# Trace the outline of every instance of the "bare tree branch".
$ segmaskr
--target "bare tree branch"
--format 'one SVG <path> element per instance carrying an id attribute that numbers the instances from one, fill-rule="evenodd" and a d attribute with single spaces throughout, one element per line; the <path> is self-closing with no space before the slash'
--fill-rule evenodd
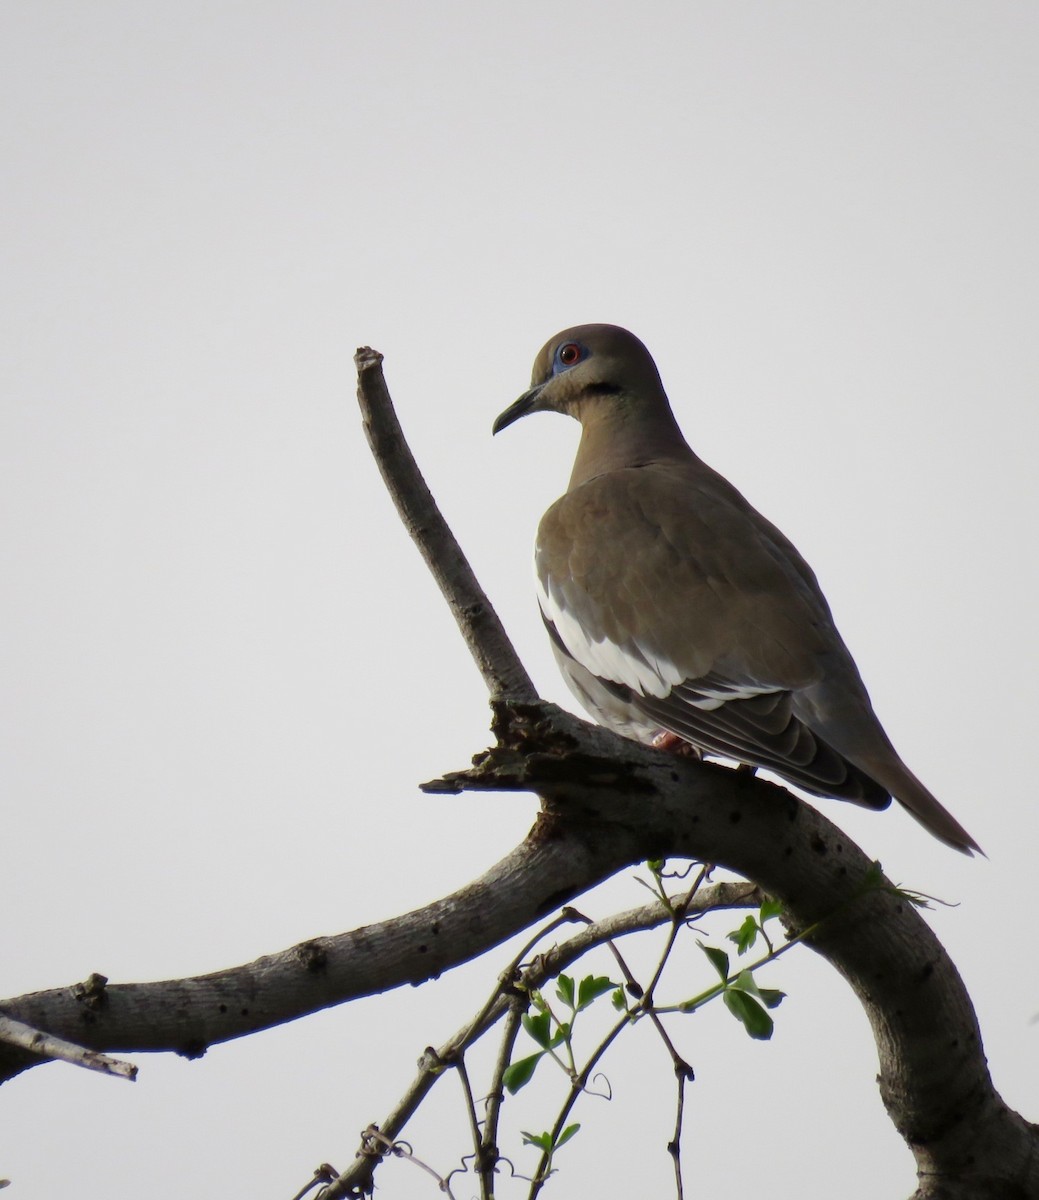
<path id="1" fill-rule="evenodd" d="M 554 911 L 562 901 L 624 866 L 623 840 L 600 845 L 576 833 L 546 838 L 541 821 L 526 841 L 473 883 L 440 900 L 404 916 L 331 937 L 318 937 L 244 965 L 200 976 L 150 983 L 110 984 L 100 974 L 74 986 L 33 993 L 0 1003 L 0 1013 L 60 1038 L 111 1051 L 169 1051 L 196 1058 L 211 1045 L 276 1025 L 345 1001 L 406 984 L 419 984 L 481 953 Z M 47 1059 L 45 1055 L 0 1042 L 0 1081 Z"/>
<path id="2" fill-rule="evenodd" d="M 522 702 L 536 701 L 537 693 L 461 549 L 435 503 L 404 438 L 389 395 L 382 370 L 383 355 L 365 346 L 354 354 L 358 375 L 358 400 L 362 414 L 365 433 L 385 483 L 404 524 L 442 592 L 493 698 L 507 698 Z"/>
<path id="3" fill-rule="evenodd" d="M 136 1079 L 138 1067 L 42 1032 L 26 1024 L 7 1017 L 0 1017 L 0 1041 L 30 1053 L 102 1073 L 124 1078 L 132 1082 Z"/>

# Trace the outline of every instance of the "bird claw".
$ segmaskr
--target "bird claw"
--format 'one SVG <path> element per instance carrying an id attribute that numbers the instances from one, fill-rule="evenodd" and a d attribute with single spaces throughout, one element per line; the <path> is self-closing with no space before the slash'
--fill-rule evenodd
<path id="1" fill-rule="evenodd" d="M 664 731 L 655 736 L 652 741 L 653 747 L 681 757 L 694 759 L 699 762 L 703 757 L 701 752 L 693 745 L 679 736 L 668 731 Z"/>

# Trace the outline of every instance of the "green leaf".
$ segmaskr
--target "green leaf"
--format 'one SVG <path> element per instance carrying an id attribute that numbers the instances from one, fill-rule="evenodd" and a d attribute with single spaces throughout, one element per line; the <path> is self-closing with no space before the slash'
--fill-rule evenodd
<path id="1" fill-rule="evenodd" d="M 545 1049 L 554 1049 L 569 1039 L 571 1030 L 571 1022 L 560 1023 Z"/>
<path id="2" fill-rule="evenodd" d="M 787 994 L 777 989 L 759 989 L 759 997 L 768 1009 L 773 1009 L 778 1007 Z"/>
<path id="3" fill-rule="evenodd" d="M 769 898 L 764 901 L 760 907 L 758 920 L 762 924 L 769 920 L 780 916 L 782 912 L 782 906 L 780 902 L 774 899 Z"/>
<path id="4" fill-rule="evenodd" d="M 663 871 L 666 863 L 666 859 L 662 858 L 647 860 L 646 865 L 648 869 L 654 874 L 659 876 Z"/>
<path id="5" fill-rule="evenodd" d="M 718 973 L 723 982 L 727 981 L 729 973 L 729 958 L 728 954 L 717 948 L 708 946 L 701 942 L 697 943 L 707 956 Z"/>
<path id="6" fill-rule="evenodd" d="M 581 1127 L 580 1123 L 573 1123 L 565 1128 L 561 1133 L 555 1145 L 555 1149 L 559 1148 L 572 1138 L 578 1132 Z"/>
<path id="7" fill-rule="evenodd" d="M 589 975 L 582 979 L 579 986 L 577 1007 L 578 1011 L 585 1009 L 599 997 L 618 986 L 606 976 L 593 976 Z"/>
<path id="8" fill-rule="evenodd" d="M 738 929 L 728 933 L 728 939 L 735 943 L 739 954 L 743 954 L 754 945 L 758 935 L 759 929 L 757 920 L 752 916 L 748 915 Z"/>
<path id="9" fill-rule="evenodd" d="M 514 1094 L 529 1082 L 533 1075 L 537 1065 L 542 1057 L 542 1052 L 538 1053 L 517 1061 L 509 1065 L 503 1074 L 503 1083 L 510 1094 Z"/>
<path id="10" fill-rule="evenodd" d="M 773 1009 L 779 1006 L 786 994 L 780 990 L 760 988 L 754 979 L 749 969 L 745 969 L 731 982 L 730 987 L 754 997 L 768 1008 Z"/>
<path id="11" fill-rule="evenodd" d="M 627 1002 L 625 994 L 622 988 L 618 987 L 613 993 L 611 997 L 611 1002 L 614 1008 L 618 1011 L 625 1011 L 627 1007 Z"/>
<path id="12" fill-rule="evenodd" d="M 543 1012 L 535 1016 L 529 1014 L 523 1014 L 522 1019 L 523 1026 L 534 1041 L 544 1048 L 548 1048 L 551 1038 L 551 1017 L 549 1013 Z"/>
<path id="13" fill-rule="evenodd" d="M 545 1152 L 551 1151 L 551 1134 L 547 1130 L 538 1136 L 527 1131 L 521 1131 L 524 1145 L 533 1145 Z"/>
<path id="14" fill-rule="evenodd" d="M 767 1040 L 771 1038 L 774 1026 L 772 1019 L 761 1005 L 750 994 L 730 987 L 723 994 L 723 1001 L 728 1009 L 742 1024 L 750 1037 L 759 1040 Z"/>
<path id="15" fill-rule="evenodd" d="M 574 1009 L 574 982 L 573 978 L 561 973 L 557 979 L 557 986 L 556 993 L 560 1001 L 570 1009 Z"/>
<path id="16" fill-rule="evenodd" d="M 744 967 L 731 982 L 730 987 L 748 994 L 755 997 L 759 997 L 760 993 L 756 982 L 750 969 Z"/>

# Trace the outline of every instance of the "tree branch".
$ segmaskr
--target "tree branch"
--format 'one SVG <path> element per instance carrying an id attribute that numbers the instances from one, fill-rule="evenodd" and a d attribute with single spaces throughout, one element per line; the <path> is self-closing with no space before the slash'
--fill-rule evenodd
<path id="1" fill-rule="evenodd" d="M 509 988 L 522 962 L 528 957 L 534 945 L 569 918 L 564 910 L 563 915 L 527 943 L 500 977 L 501 985 L 478 1013 L 438 1049 L 427 1048 L 419 1062 L 418 1075 L 378 1129 L 391 1142 L 398 1138 L 442 1073 L 443 1066 L 452 1062 L 503 1018 L 515 1005 L 516 997 Z M 526 1009 L 526 996 L 569 967 L 595 947 L 625 935 L 650 929 L 672 920 L 672 914 L 659 901 L 591 922 L 564 942 L 539 955 L 523 970 L 520 992 L 523 998 L 520 1010 Z M 721 882 L 702 889 L 688 905 L 687 912 L 703 915 L 711 911 L 759 906 L 764 897 L 758 888 L 746 883 Z M 372 1153 L 366 1130 L 355 1162 L 321 1193 L 321 1200 L 331 1200 L 368 1193 L 378 1158 Z M 498 1063 L 497 1077 L 503 1072 L 508 1061 Z"/>
<path id="2" fill-rule="evenodd" d="M 579 829 L 548 838 L 540 821 L 525 841 L 479 879 L 444 898 L 400 917 L 331 937 L 318 937 L 244 965 L 200 976 L 149 983 L 111 984 L 100 974 L 74 986 L 33 993 L 0 1003 L 0 1014 L 93 1049 L 146 1052 L 169 1051 L 198 1058 L 211 1045 L 289 1021 L 330 1006 L 406 984 L 419 984 L 485 951 L 555 910 L 564 900 L 624 866 L 623 841 L 597 843 Z M 0 1081 L 48 1058 L 8 1043 L 0 1043 Z"/>
<path id="3" fill-rule="evenodd" d="M 914 1200 L 1011 1200 L 1039 1196 L 1039 1139 L 1034 1128 L 1006 1106 L 991 1084 L 971 1003 L 956 970 L 919 912 L 839 829 L 784 788 L 715 765 L 689 762 L 623 739 L 537 700 L 530 682 L 419 475 L 393 415 L 376 352 L 364 349 L 357 354 L 361 401 L 370 442 L 408 528 L 439 583 L 491 692 L 497 745 L 467 768 L 426 785 L 427 791 L 535 791 L 544 811 L 524 842 L 472 885 L 403 917 L 307 942 L 234 969 L 163 983 L 110 985 L 98 975 L 77 986 L 23 996 L 0 1004 L 0 1014 L 92 1050 L 172 1051 L 194 1057 L 211 1045 L 401 984 L 422 982 L 492 947 L 624 866 L 652 857 L 685 857 L 727 866 L 779 899 L 797 929 L 816 927 L 806 941 L 849 981 L 870 1019 L 879 1052 L 881 1096 L 896 1127 L 917 1156 L 920 1184 Z M 47 1056 L 0 1043 L 0 1081 Z"/>
<path id="4" fill-rule="evenodd" d="M 0 1017 L 0 1041 L 35 1055 L 123 1078 L 133 1082 L 136 1078 L 138 1069 L 135 1065 L 117 1060 L 97 1052 L 42 1032 L 26 1024 L 7 1017 Z"/>
<path id="5" fill-rule="evenodd" d="M 485 681 L 492 698 L 506 698 L 528 703 L 537 700 L 536 692 L 505 631 L 432 496 L 404 438 L 389 395 L 382 369 L 383 355 L 364 346 L 354 354 L 358 377 L 358 401 L 361 409 L 365 434 L 385 483 L 405 527 L 415 543 L 448 604 L 472 656 Z"/>

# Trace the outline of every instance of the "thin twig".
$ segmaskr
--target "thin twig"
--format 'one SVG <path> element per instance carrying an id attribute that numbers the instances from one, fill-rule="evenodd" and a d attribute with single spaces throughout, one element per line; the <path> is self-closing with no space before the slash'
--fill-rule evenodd
<path id="1" fill-rule="evenodd" d="M 45 1058 L 62 1061 L 83 1068 L 135 1081 L 138 1071 L 137 1066 L 40 1031 L 27 1024 L 8 1017 L 0 1016 L 0 1040 Z"/>
<path id="2" fill-rule="evenodd" d="M 388 1138 L 379 1130 L 373 1126 L 365 1131 L 365 1136 L 382 1147 L 382 1152 L 412 1163 L 434 1178 L 439 1186 L 440 1191 L 447 1195 L 450 1200 L 454 1200 L 453 1194 L 448 1181 L 426 1162 L 416 1156 L 410 1146 L 405 1143 Z"/>
<path id="3" fill-rule="evenodd" d="M 293 1196 L 291 1200 L 303 1200 L 306 1195 L 314 1189 L 334 1179 L 338 1174 L 335 1168 L 326 1162 L 314 1169 L 312 1178 Z"/>
<path id="4" fill-rule="evenodd" d="M 401 1099 L 379 1127 L 385 1137 L 394 1138 L 400 1134 L 445 1070 L 454 1065 L 465 1051 L 499 1020 L 508 1007 L 508 997 L 521 961 L 541 938 L 572 919 L 565 912 L 558 915 L 524 944 L 519 953 L 499 977 L 499 986 L 475 1016 L 438 1050 L 428 1047 L 419 1060 L 419 1072 Z M 371 1178 L 381 1156 L 369 1145 L 364 1143 L 354 1162 L 321 1193 L 322 1200 L 330 1200 L 362 1194 L 370 1188 Z"/>
<path id="5" fill-rule="evenodd" d="M 481 1200 L 493 1200 L 493 1162 L 489 1173 L 484 1171 L 481 1159 L 482 1137 L 476 1110 L 476 1104 L 463 1053 L 459 1051 L 452 1064 L 459 1079 L 463 1090 L 467 1115 L 474 1151 L 476 1167 L 481 1181 Z"/>
<path id="6" fill-rule="evenodd" d="M 558 946 L 546 952 L 524 975 L 524 986 L 540 987 L 544 981 L 557 975 L 595 946 L 608 945 L 629 983 L 634 981 L 612 943 L 613 939 L 659 926 L 671 920 L 671 911 L 658 901 L 650 904 L 630 909 L 593 922 Z M 705 914 L 715 910 L 757 908 L 764 901 L 764 894 L 756 885 L 745 882 L 726 881 L 710 885 L 689 905 L 686 912 Z"/>
<path id="7" fill-rule="evenodd" d="M 527 1006 L 526 999 L 518 992 L 509 997 L 507 1018 L 494 1068 L 490 1093 L 488 1097 L 478 1166 L 484 1171 L 493 1172 L 499 1156 L 497 1135 L 502 1104 L 504 1100 L 504 1074 L 511 1061 L 515 1044 L 521 1025 L 522 1016 Z"/>
<path id="8" fill-rule="evenodd" d="M 562 1106 L 550 1134 L 549 1149 L 542 1152 L 528 1195 L 528 1200 L 535 1200 L 549 1177 L 547 1173 L 553 1157 L 553 1149 L 557 1143 L 567 1120 L 577 1099 L 586 1089 L 586 1085 L 594 1068 L 618 1036 L 631 1022 L 626 1012 L 612 1027 L 592 1054 L 582 1070 L 572 1079 L 569 1092 Z"/>
<path id="9" fill-rule="evenodd" d="M 358 377 L 358 400 L 362 411 L 365 433 L 385 483 L 410 536 L 414 540 L 448 604 L 472 656 L 485 681 L 492 699 L 504 699 L 524 703 L 536 703 L 538 696 L 499 619 L 438 508 L 402 434 L 383 375 L 381 353 L 364 346 L 354 354 Z"/>
<path id="10" fill-rule="evenodd" d="M 483 1030 L 489 1027 L 485 1023 L 504 995 L 514 988 L 516 976 L 522 963 L 533 950 L 536 945 L 556 929 L 582 918 L 568 905 L 547 924 L 527 940 L 505 969 L 499 976 L 499 986 L 470 1024 L 470 1031 Z"/>
<path id="11" fill-rule="evenodd" d="M 692 1078 L 692 1072 L 686 1063 L 676 1061 L 675 1068 L 677 1087 L 676 1117 L 674 1134 L 666 1149 L 673 1159 L 676 1184 L 676 1200 L 684 1200 L 684 1188 L 681 1164 L 681 1137 L 683 1132 L 685 1087 Z"/>
<path id="12" fill-rule="evenodd" d="M 379 1127 L 385 1137 L 397 1138 L 445 1070 L 507 1013 L 511 1013 L 496 1063 L 481 1144 L 481 1155 L 497 1154 L 497 1131 L 501 1101 L 502 1076 L 509 1062 L 529 991 L 558 974 L 591 949 L 624 935 L 655 927 L 671 919 L 671 913 L 660 901 L 620 913 L 585 927 L 562 944 L 537 957 L 517 981 L 518 966 L 530 954 L 537 942 L 565 923 L 581 919 L 574 909 L 566 908 L 525 943 L 499 977 L 499 986 L 477 1014 L 438 1050 L 427 1049 L 419 1061 L 419 1072 L 393 1109 Z M 339 1200 L 367 1193 L 380 1156 L 370 1144 L 321 1194 L 321 1200 Z M 722 882 L 705 889 L 688 908 L 698 912 L 760 906 L 763 894 L 753 885 L 741 882 Z"/>
<path id="13" fill-rule="evenodd" d="M 684 925 L 694 898 L 712 869 L 708 864 L 703 864 L 686 896 L 673 906 L 671 927 L 666 945 L 642 1002 L 643 1006 L 671 1059 L 678 1089 L 677 1095 L 675 1129 L 667 1148 L 672 1159 L 675 1175 L 677 1200 L 684 1200 L 684 1187 L 681 1159 L 681 1139 L 683 1130 L 685 1085 L 694 1078 L 693 1068 L 679 1053 L 663 1024 L 653 1003 L 653 997 L 680 930 Z"/>
<path id="14" fill-rule="evenodd" d="M 661 889 L 660 901 L 671 922 L 668 938 L 650 982 L 646 989 L 641 988 L 613 940 L 608 938 L 605 943 L 611 951 L 626 981 L 626 987 L 630 994 L 639 998 L 635 1011 L 649 1018 L 671 1059 L 678 1086 L 678 1093 L 675 1131 L 667 1149 L 672 1158 L 676 1181 L 677 1200 L 683 1200 L 684 1191 L 681 1163 L 681 1137 L 684 1115 L 684 1092 L 686 1082 L 694 1078 L 692 1067 L 679 1053 L 663 1025 L 653 1003 L 653 997 L 667 962 L 697 894 L 712 868 L 703 863 L 687 893 L 679 899 L 671 901 Z M 699 912 L 710 911 L 712 906 L 701 901 L 697 906 Z M 746 885 L 746 892 L 758 894 L 757 889 Z"/>

